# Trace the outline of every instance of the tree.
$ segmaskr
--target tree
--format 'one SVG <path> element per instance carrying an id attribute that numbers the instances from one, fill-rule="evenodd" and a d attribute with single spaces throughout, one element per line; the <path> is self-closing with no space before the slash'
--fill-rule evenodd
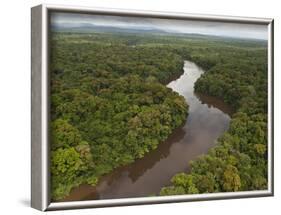
<path id="1" fill-rule="evenodd" d="M 78 145 L 82 140 L 81 136 L 77 128 L 76 128 L 69 124 L 66 120 L 58 119 L 51 123 L 51 146 L 53 150 L 63 147 L 67 147 L 74 146 Z"/>
<path id="2" fill-rule="evenodd" d="M 238 174 L 238 172 L 237 168 L 231 165 L 227 165 L 227 166 L 224 172 L 223 176 L 223 189 L 226 191 L 238 191 L 241 186 L 241 182 L 240 177 Z"/>

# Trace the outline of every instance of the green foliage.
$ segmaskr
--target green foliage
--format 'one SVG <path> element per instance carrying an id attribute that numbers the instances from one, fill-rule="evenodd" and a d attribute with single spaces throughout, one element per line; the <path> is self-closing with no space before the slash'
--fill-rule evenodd
<path id="1" fill-rule="evenodd" d="M 226 191 L 238 191 L 241 186 L 240 175 L 239 177 L 237 168 L 231 165 L 227 165 L 227 166 L 223 174 L 223 189 Z"/>
<path id="2" fill-rule="evenodd" d="M 100 177 L 118 167 L 132 162 L 154 149 L 186 120 L 188 107 L 183 98 L 164 85 L 182 74 L 184 60 L 190 60 L 207 70 L 198 80 L 195 85 L 195 91 L 218 97 L 233 107 L 235 113 L 232 117 L 229 130 L 218 139 L 217 145 L 206 154 L 191 162 L 191 169 L 189 173 L 180 173 L 172 178 L 171 186 L 162 188 L 160 195 L 169 195 L 254 190 L 267 189 L 267 51 L 265 42 L 194 36 L 175 36 L 110 34 L 94 33 L 89 34 L 65 33 L 52 33 L 50 60 L 51 82 L 51 103 L 52 195 L 53 199 L 58 200 L 66 196 L 72 188 L 82 183 L 96 185 Z"/>
<path id="3" fill-rule="evenodd" d="M 176 186 L 184 188 L 185 192 L 194 194 L 199 193 L 199 192 L 194 183 L 194 177 L 192 175 L 188 175 L 184 173 L 180 173 L 176 175 L 171 179 L 172 183 Z"/>
<path id="4" fill-rule="evenodd" d="M 80 169 L 83 163 L 81 159 L 79 154 L 74 148 L 70 147 L 71 148 L 64 149 L 60 148 L 52 153 L 51 160 L 52 161 L 51 165 L 51 169 L 54 176 L 58 175 L 63 175 L 67 180 L 71 180 Z"/>
<path id="5" fill-rule="evenodd" d="M 178 195 L 185 194 L 186 192 L 184 188 L 180 186 L 175 186 L 177 187 L 171 186 L 167 186 L 169 187 L 165 187 L 161 189 L 160 194 L 160 195 L 164 196 L 171 195 Z"/>
<path id="6" fill-rule="evenodd" d="M 223 134 L 217 141 L 217 145 L 206 154 L 191 162 L 191 171 L 188 173 L 182 173 L 180 177 L 176 175 L 172 180 L 172 186 L 162 188 L 160 195 L 174 195 L 183 194 L 183 189 L 186 183 L 190 183 L 190 178 L 192 178 L 193 186 L 201 193 L 242 191 L 267 189 L 267 69 L 267 50 L 262 43 L 253 45 L 249 43 L 242 46 L 238 43 L 227 46 L 219 44 L 216 47 L 209 44 L 199 50 L 194 49 L 191 53 L 191 60 L 207 70 L 195 83 L 195 91 L 206 94 L 218 97 L 233 107 L 236 113 L 232 115 L 232 119 L 228 131 Z M 184 194 L 191 194 L 194 192 L 184 188 Z"/>
<path id="7" fill-rule="evenodd" d="M 74 146 L 78 145 L 82 140 L 79 132 L 78 129 L 77 129 L 71 125 L 66 121 L 61 119 L 57 119 L 51 123 L 51 138 L 52 146 L 51 144 L 52 149 L 55 149 L 63 147 Z"/>
<path id="8" fill-rule="evenodd" d="M 52 198 L 58 200 L 66 196 L 72 188 L 82 183 L 96 185 L 100 176 L 105 174 L 120 166 L 128 164 L 143 156 L 150 151 L 154 149 L 171 134 L 174 129 L 183 124 L 187 117 L 188 107 L 183 97 L 163 85 L 183 72 L 183 58 L 172 50 L 159 47 L 133 47 L 117 42 L 117 38 L 111 38 L 112 44 L 108 45 L 105 41 L 98 43 L 93 40 L 83 43 L 84 35 L 72 38 L 72 34 L 52 34 L 51 65 L 51 110 L 52 170 Z"/>
<path id="9" fill-rule="evenodd" d="M 86 169 L 86 167 L 81 158 L 79 153 L 78 153 L 73 147 L 65 148 L 66 149 L 60 148 L 51 152 L 51 164 L 52 184 L 53 198 L 58 199 L 69 193 L 73 181 L 75 181 L 81 172 Z"/>
<path id="10" fill-rule="evenodd" d="M 184 184 L 189 182 L 189 177 L 193 178 L 194 187 L 201 193 L 220 192 L 255 190 L 267 189 L 267 161 L 266 157 L 267 147 L 267 138 L 264 132 L 260 132 L 261 130 L 265 130 L 265 119 L 258 115 L 249 116 L 244 113 L 239 112 L 233 116 L 229 129 L 223 136 L 218 139 L 217 145 L 208 152 L 208 154 L 200 157 L 191 163 L 191 169 L 190 173 L 182 173 L 181 180 L 172 179 L 173 188 L 184 187 Z M 172 191 L 170 186 L 170 193 L 177 194 L 183 194 Z M 184 194 L 192 194 L 193 192 L 186 190 Z"/>

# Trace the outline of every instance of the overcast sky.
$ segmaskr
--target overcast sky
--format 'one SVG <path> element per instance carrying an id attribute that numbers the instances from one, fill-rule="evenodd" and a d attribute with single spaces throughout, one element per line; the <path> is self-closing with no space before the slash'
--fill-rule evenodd
<path id="1" fill-rule="evenodd" d="M 53 12 L 51 16 L 51 25 L 62 26 L 79 26 L 83 24 L 92 24 L 102 26 L 110 26 L 123 28 L 142 29 L 152 29 L 150 28 L 161 30 L 168 32 L 179 33 L 192 33 L 208 35 L 222 36 L 242 38 L 262 39 L 267 40 L 268 35 L 267 30 L 267 26 L 265 25 L 244 24 L 232 23 L 197 21 L 179 20 L 175 20 L 152 18 L 133 17 L 115 16 L 94 15 L 73 13 L 65 13 Z"/>

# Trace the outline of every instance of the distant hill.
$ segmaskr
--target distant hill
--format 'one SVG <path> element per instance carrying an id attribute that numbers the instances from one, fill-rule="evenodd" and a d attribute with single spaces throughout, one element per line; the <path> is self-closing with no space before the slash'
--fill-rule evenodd
<path id="1" fill-rule="evenodd" d="M 225 40 L 232 41 L 230 40 L 239 41 L 252 41 L 261 42 L 265 44 L 263 45 L 267 45 L 267 40 L 259 39 L 243 38 L 226 36 L 210 35 L 205 34 L 191 33 L 173 32 L 151 27 L 142 28 L 132 27 L 128 28 L 124 27 L 108 26 L 97 25 L 89 23 L 55 23 L 57 24 L 52 24 L 51 29 L 56 32 L 60 32 L 83 33 L 115 33 L 138 34 L 153 34 L 171 36 L 177 36 L 191 38 L 209 39 L 211 38 L 215 40 Z"/>
<path id="2" fill-rule="evenodd" d="M 156 28 L 126 28 L 122 27 L 106 26 L 97 25 L 86 23 L 82 23 L 77 24 L 73 23 L 63 23 L 61 24 L 54 24 L 51 26 L 52 30 L 62 32 L 75 32 L 84 33 L 103 32 L 101 33 L 109 32 L 128 33 L 167 33 L 166 31 L 160 30 Z"/>

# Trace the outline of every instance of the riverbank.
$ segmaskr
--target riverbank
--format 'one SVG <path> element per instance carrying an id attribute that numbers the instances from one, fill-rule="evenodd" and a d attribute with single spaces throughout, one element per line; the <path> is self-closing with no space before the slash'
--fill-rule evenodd
<path id="1" fill-rule="evenodd" d="M 108 175 L 101 177 L 97 186 L 93 188 L 86 185 L 82 185 L 72 190 L 70 194 L 63 201 L 85 200 L 98 199 L 141 197 L 147 196 L 159 193 L 161 188 L 170 184 L 170 179 L 174 174 L 184 171 L 188 171 L 188 162 L 203 154 L 207 153 L 208 150 L 215 145 L 215 140 L 228 129 L 231 111 L 229 107 L 217 99 L 208 96 L 200 97 L 194 93 L 194 84 L 204 71 L 193 63 L 188 61 L 185 61 L 183 74 L 175 80 L 170 82 L 167 86 L 181 95 L 186 99 L 189 105 L 189 115 L 184 125 L 173 132 L 168 139 L 159 145 L 158 148 L 148 153 L 142 158 L 137 160 L 133 163 L 123 167 L 118 168 Z"/>

